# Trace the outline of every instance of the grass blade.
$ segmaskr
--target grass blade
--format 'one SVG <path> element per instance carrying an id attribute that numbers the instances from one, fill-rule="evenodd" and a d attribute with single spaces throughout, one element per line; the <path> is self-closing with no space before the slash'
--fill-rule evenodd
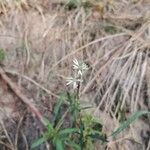
<path id="1" fill-rule="evenodd" d="M 5 59 L 6 55 L 4 50 L 2 49 L 0 49 L 0 63 L 2 63 Z"/>
<path id="2" fill-rule="evenodd" d="M 61 94 L 59 99 L 54 108 L 54 115 L 55 117 L 54 122 L 54 126 L 56 126 L 59 121 L 61 117 L 61 107 L 64 103 L 65 99 L 66 98 L 64 94 Z"/>
<path id="3" fill-rule="evenodd" d="M 57 103 L 54 108 L 54 114 L 56 117 L 59 113 L 60 109 L 66 98 L 66 94 L 65 93 L 61 93 L 63 94 L 60 94 L 59 99 Z"/>
<path id="4" fill-rule="evenodd" d="M 73 128 L 69 128 L 62 130 L 58 133 L 62 136 L 73 133 L 78 132 L 79 132 L 79 129 Z"/>
<path id="5" fill-rule="evenodd" d="M 127 119 L 127 121 L 123 122 L 119 128 L 113 132 L 111 136 L 113 137 L 117 137 L 115 136 L 117 135 L 125 129 L 132 123 L 136 120 L 143 115 L 148 114 L 150 114 L 150 111 L 143 110 L 145 111 L 140 111 L 136 112 Z"/>
<path id="6" fill-rule="evenodd" d="M 56 142 L 56 150 L 65 150 L 64 147 L 64 146 L 63 142 L 59 139 L 57 139 Z"/>
<path id="7" fill-rule="evenodd" d="M 44 137 L 42 137 L 33 142 L 32 146 L 31 144 L 31 149 L 33 149 L 44 143 L 46 141 Z"/>
<path id="8" fill-rule="evenodd" d="M 107 139 L 108 138 L 104 135 L 100 133 L 95 133 L 90 135 L 89 135 L 92 139 L 99 140 L 101 140 L 103 142 L 108 142 Z"/>

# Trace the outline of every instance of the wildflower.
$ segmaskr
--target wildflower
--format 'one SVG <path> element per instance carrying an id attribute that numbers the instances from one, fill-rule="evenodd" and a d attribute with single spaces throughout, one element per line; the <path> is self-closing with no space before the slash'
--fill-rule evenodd
<path id="1" fill-rule="evenodd" d="M 87 70 L 88 70 L 88 66 L 84 63 L 80 62 L 77 61 L 79 60 L 75 59 L 73 61 L 74 65 L 73 63 L 73 69 L 78 71 L 78 74 L 82 76 L 83 73 Z"/>
<path id="2" fill-rule="evenodd" d="M 78 85 L 79 82 L 83 82 L 82 81 L 81 79 L 77 79 L 72 77 L 71 77 L 67 78 L 66 82 L 67 80 L 67 85 L 71 85 L 72 84 L 73 85 L 73 89 L 76 89 Z"/>

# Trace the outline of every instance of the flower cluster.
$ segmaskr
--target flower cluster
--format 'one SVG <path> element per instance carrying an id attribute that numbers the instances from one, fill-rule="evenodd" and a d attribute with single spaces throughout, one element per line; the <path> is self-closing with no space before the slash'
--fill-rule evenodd
<path id="1" fill-rule="evenodd" d="M 82 77 L 83 74 L 88 70 L 88 66 L 83 62 L 80 62 L 76 59 L 74 59 L 73 62 L 73 68 L 75 71 L 75 77 L 71 77 L 67 78 L 67 85 L 73 85 L 73 89 L 76 89 L 79 83 L 83 82 Z"/>
<path id="2" fill-rule="evenodd" d="M 76 59 L 74 59 L 73 61 L 74 65 L 73 63 L 73 69 L 76 70 L 77 70 L 79 76 L 80 74 L 82 76 L 83 73 L 87 70 L 88 70 L 88 66 L 84 63 L 80 62 Z"/>

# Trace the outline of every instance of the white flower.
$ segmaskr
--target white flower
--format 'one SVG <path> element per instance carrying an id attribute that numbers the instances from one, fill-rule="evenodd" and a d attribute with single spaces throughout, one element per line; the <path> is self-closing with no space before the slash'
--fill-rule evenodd
<path id="1" fill-rule="evenodd" d="M 66 82 L 67 80 L 67 84 L 65 85 L 73 85 L 73 89 L 76 89 L 78 85 L 78 82 L 82 82 L 82 80 L 81 79 L 77 79 L 72 77 L 68 77 L 70 78 L 67 78 Z"/>
<path id="2" fill-rule="evenodd" d="M 73 63 L 73 69 L 78 71 L 78 74 L 82 76 L 83 73 L 87 70 L 88 70 L 88 66 L 84 63 L 78 62 L 77 58 L 76 60 L 75 58 L 73 61 L 74 65 Z"/>

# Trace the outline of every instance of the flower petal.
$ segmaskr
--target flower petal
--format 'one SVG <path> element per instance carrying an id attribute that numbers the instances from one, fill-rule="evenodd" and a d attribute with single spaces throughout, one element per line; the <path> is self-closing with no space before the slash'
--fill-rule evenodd
<path id="1" fill-rule="evenodd" d="M 79 66 L 79 63 L 77 59 L 74 59 L 73 62 L 75 65 Z"/>

